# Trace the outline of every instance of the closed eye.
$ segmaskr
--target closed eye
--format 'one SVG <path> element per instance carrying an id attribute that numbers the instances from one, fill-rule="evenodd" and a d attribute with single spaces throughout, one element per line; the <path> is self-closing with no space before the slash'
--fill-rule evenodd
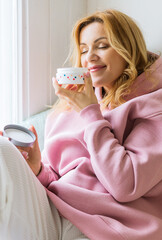
<path id="1" fill-rule="evenodd" d="M 110 47 L 110 45 L 108 44 L 102 43 L 97 44 L 95 47 L 94 45 L 94 49 L 106 49 Z M 80 54 L 82 55 L 88 52 L 89 51 L 89 47 L 88 49 L 86 45 L 85 47 L 81 47 L 80 50 Z"/>
<path id="2" fill-rule="evenodd" d="M 85 51 L 81 51 L 81 54 L 84 54 L 88 52 L 88 50 L 83 50 Z"/>
<path id="3" fill-rule="evenodd" d="M 88 52 L 88 47 L 81 47 L 80 49 L 80 53 L 83 54 Z"/>
<path id="4" fill-rule="evenodd" d="M 100 45 L 99 44 L 98 49 L 106 49 L 111 46 L 108 45 Z"/>

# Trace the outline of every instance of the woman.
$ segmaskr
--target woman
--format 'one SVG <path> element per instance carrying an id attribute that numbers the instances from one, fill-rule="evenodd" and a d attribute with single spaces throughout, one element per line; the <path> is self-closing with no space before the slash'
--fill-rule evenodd
<path id="1" fill-rule="evenodd" d="M 53 208 L 56 207 L 62 219 L 71 222 L 73 227 L 80 230 L 83 239 L 105 240 L 109 239 L 114 240 L 133 239 L 144 240 L 161 240 L 162 232 L 162 151 L 161 145 L 162 141 L 162 109 L 161 105 L 162 99 L 162 59 L 158 56 L 147 51 L 143 37 L 140 30 L 131 18 L 121 12 L 113 10 L 109 10 L 102 12 L 98 12 L 80 20 L 76 24 L 73 31 L 74 47 L 72 56 L 73 66 L 86 67 L 90 70 L 85 77 L 85 85 L 80 87 L 69 85 L 65 88 L 61 87 L 54 78 L 53 83 L 55 92 L 60 99 L 54 110 L 48 117 L 46 125 L 46 138 L 44 150 L 41 157 L 37 141 L 34 146 L 28 153 L 26 159 L 31 168 L 40 181 L 45 187 Z"/>

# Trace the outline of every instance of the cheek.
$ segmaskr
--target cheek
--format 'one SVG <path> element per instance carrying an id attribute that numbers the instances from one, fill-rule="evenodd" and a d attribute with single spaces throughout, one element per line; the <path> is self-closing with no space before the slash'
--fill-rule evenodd
<path id="1" fill-rule="evenodd" d="M 114 59 L 113 63 L 111 64 L 115 67 L 113 68 L 116 69 L 117 74 L 121 75 L 126 67 L 126 62 L 121 56 L 117 55 Z"/>
<path id="2" fill-rule="evenodd" d="M 86 67 L 86 63 L 85 58 L 83 55 L 81 58 L 81 63 L 82 67 Z"/>
<path id="3" fill-rule="evenodd" d="M 120 58 L 119 61 L 119 67 L 120 65 L 119 70 L 120 74 L 122 74 L 127 65 L 126 61 L 122 58 Z"/>

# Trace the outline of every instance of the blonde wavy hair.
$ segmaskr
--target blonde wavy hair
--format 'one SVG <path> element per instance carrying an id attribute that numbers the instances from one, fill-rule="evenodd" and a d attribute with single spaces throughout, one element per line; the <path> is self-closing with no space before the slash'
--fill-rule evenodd
<path id="1" fill-rule="evenodd" d="M 104 86 L 103 89 L 102 107 L 104 108 L 111 104 L 111 107 L 114 108 L 120 105 L 125 102 L 125 97 L 130 93 L 132 85 L 139 74 L 147 71 L 147 70 L 157 58 L 157 56 L 148 53 L 144 39 L 142 33 L 136 23 L 130 17 L 123 13 L 116 10 L 111 9 L 104 11 L 98 11 L 91 15 L 83 18 L 76 22 L 72 32 L 72 44 L 70 54 L 70 59 L 72 66 L 77 67 L 81 67 L 80 39 L 80 33 L 83 28 L 88 25 L 94 22 L 98 22 L 103 24 L 107 37 L 109 43 L 112 48 L 120 55 L 124 58 L 127 63 L 127 66 L 122 74 L 115 82 L 111 89 L 107 90 Z M 79 86 L 78 91 L 82 90 L 84 86 Z"/>

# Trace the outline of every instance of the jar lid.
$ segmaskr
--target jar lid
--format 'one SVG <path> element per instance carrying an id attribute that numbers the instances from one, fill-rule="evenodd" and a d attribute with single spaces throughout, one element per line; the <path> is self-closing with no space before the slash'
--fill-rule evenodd
<path id="1" fill-rule="evenodd" d="M 29 147 L 30 146 L 35 142 L 36 138 L 36 137 L 33 132 L 26 128 L 22 126 L 14 124 L 9 124 L 4 127 L 4 136 L 9 138 L 12 143 L 17 146 L 25 147 Z"/>
<path id="2" fill-rule="evenodd" d="M 66 68 L 58 68 L 57 71 L 59 73 L 65 72 L 76 73 L 83 73 L 88 71 L 88 68 L 76 67 L 70 67 Z"/>

